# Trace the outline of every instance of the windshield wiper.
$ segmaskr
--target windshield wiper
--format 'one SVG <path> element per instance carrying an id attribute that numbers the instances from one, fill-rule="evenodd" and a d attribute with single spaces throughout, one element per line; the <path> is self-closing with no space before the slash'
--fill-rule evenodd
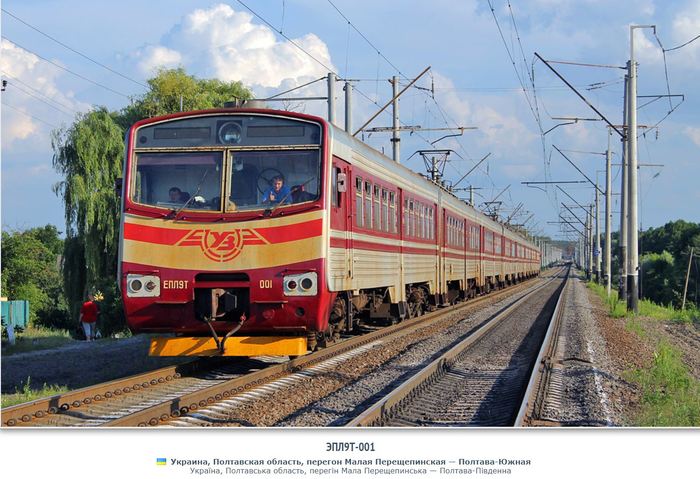
<path id="1" fill-rule="evenodd" d="M 279 203 L 277 203 L 274 207 L 270 209 L 266 209 L 264 212 L 264 216 L 268 217 L 272 215 L 279 207 L 283 205 L 286 200 L 296 191 L 303 191 L 303 188 L 315 178 L 313 176 L 305 182 L 300 185 L 297 185 L 290 189 L 289 193 L 282 198 Z"/>
<path id="2" fill-rule="evenodd" d="M 177 220 L 179 215 L 182 211 L 185 208 L 197 197 L 201 190 L 204 181 L 210 169 L 206 169 L 200 181 L 194 194 L 189 197 L 188 200 L 176 211 L 174 208 L 168 216 L 172 218 L 174 221 Z"/>

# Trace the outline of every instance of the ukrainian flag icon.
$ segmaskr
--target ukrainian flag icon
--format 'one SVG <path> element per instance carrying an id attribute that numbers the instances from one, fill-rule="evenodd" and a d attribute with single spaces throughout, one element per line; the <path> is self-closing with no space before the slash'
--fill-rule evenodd
<path id="1" fill-rule="evenodd" d="M 161 466 L 165 466 L 167 463 L 166 458 L 157 458 L 156 461 L 156 465 Z"/>

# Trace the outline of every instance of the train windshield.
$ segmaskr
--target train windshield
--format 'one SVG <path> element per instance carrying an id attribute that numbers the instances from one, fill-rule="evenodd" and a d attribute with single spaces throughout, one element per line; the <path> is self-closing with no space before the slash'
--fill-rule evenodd
<path id="1" fill-rule="evenodd" d="M 223 152 L 190 152 L 184 153 L 156 152 L 137 155 L 132 198 L 137 203 L 174 209 L 182 209 L 220 210 L 220 204 L 211 200 L 220 196 L 222 185 Z"/>
<path id="2" fill-rule="evenodd" d="M 316 200 L 320 193 L 320 151 L 316 149 L 312 150 L 242 151 L 231 151 L 229 190 L 225 207 L 228 212 L 232 211 L 273 208 Z"/>
<path id="3" fill-rule="evenodd" d="M 256 150 L 250 151 L 243 150 L 207 152 L 146 152 L 137 154 L 131 200 L 141 204 L 172 209 L 199 210 L 217 212 L 230 212 L 269 209 L 317 200 L 320 195 L 320 149 L 298 150 Z"/>

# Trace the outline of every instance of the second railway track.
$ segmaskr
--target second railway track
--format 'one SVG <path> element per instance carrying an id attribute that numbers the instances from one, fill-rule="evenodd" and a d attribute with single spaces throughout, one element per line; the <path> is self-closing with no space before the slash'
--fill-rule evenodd
<path id="1" fill-rule="evenodd" d="M 350 426 L 513 426 L 522 403 L 548 324 L 565 284 L 568 270 L 555 279 L 526 295 L 494 317 L 471 335 L 381 399 L 376 404 L 347 424 Z"/>

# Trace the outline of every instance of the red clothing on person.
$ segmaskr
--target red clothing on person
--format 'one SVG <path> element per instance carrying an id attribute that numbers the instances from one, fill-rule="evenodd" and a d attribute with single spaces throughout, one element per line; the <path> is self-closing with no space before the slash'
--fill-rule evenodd
<path id="1" fill-rule="evenodd" d="M 91 301 L 87 301 L 82 305 L 81 310 L 82 318 L 82 322 L 88 323 L 92 323 L 97 321 L 98 307 L 95 303 Z"/>

